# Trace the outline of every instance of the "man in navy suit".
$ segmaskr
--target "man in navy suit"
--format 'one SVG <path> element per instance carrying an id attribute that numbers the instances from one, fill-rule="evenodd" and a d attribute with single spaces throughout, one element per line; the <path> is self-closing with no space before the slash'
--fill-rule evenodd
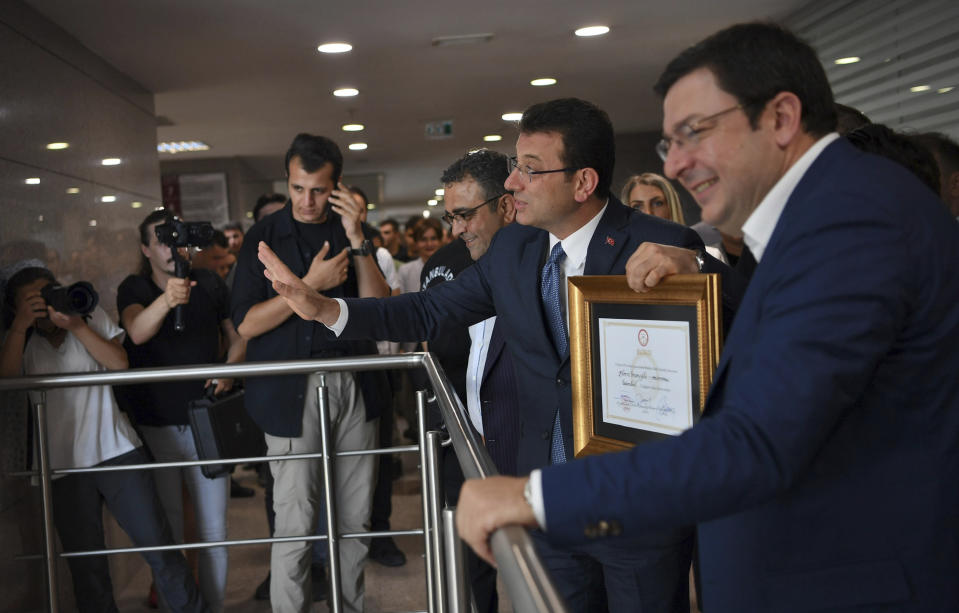
<path id="1" fill-rule="evenodd" d="M 422 292 L 380 301 L 330 301 L 302 285 L 263 244 L 259 253 L 277 290 L 302 317 L 323 322 L 342 337 L 427 338 L 444 322 L 467 326 L 496 315 L 496 326 L 503 328 L 519 379 L 519 439 L 516 469 L 519 474 L 572 458 L 572 424 L 569 350 L 557 348 L 551 321 L 565 321 L 565 314 L 548 321 L 541 295 L 541 272 L 554 245 L 561 244 L 566 256 L 561 275 L 623 274 L 630 256 L 656 262 L 658 273 L 709 271 L 726 272 L 728 268 L 704 255 L 702 242 L 693 230 L 629 209 L 609 193 L 615 151 L 612 127 L 604 111 L 583 100 L 563 99 L 534 105 L 525 111 L 505 188 L 513 192 L 517 222 L 498 230 L 485 255 L 453 281 Z M 573 611 L 595 611 L 607 608 L 616 611 L 688 611 L 688 573 L 692 536 L 688 527 L 675 527 L 665 530 L 651 530 L 636 535 L 627 543 L 589 543 L 576 548 L 552 547 L 541 534 L 534 534 L 540 554 Z M 730 275 L 723 282 L 730 294 L 725 306 L 731 311 L 735 303 L 735 281 Z M 561 305 L 565 306 L 565 281 L 558 284 L 563 290 Z"/>
<path id="2" fill-rule="evenodd" d="M 573 546 L 619 534 L 626 539 L 638 531 L 697 523 L 705 610 L 714 613 L 753 611 L 955 611 L 959 609 L 959 358 L 959 229 L 931 192 L 901 166 L 855 150 L 834 133 L 836 121 L 830 87 L 814 51 L 790 33 L 772 24 L 745 24 L 726 29 L 681 53 L 668 67 L 655 88 L 664 98 L 663 140 L 659 147 L 668 177 L 677 177 L 699 202 L 704 220 L 728 233 L 743 236 L 758 265 L 727 341 L 701 422 L 678 437 L 641 445 L 628 452 L 594 457 L 533 472 L 530 479 L 500 477 L 465 483 L 457 519 L 461 535 L 483 555 L 489 557 L 488 532 L 504 524 L 540 525 L 555 544 Z M 626 268 L 631 287 L 641 290 L 656 283 L 659 273 L 638 258 Z"/>

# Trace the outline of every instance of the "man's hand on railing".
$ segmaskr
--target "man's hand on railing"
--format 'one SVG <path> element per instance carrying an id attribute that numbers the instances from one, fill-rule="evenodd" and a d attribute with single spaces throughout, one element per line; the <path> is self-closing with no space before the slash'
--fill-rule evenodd
<path id="1" fill-rule="evenodd" d="M 265 267 L 264 274 L 272 283 L 274 289 L 297 315 L 306 320 L 315 320 L 328 326 L 335 323 L 339 315 L 339 306 L 337 302 L 320 294 L 292 272 L 265 242 L 261 241 L 258 245 L 258 257 Z"/>
<path id="2" fill-rule="evenodd" d="M 472 479 L 465 482 L 461 491 L 456 512 L 456 524 L 459 535 L 479 556 L 495 567 L 496 563 L 491 550 L 489 540 L 493 532 L 506 525 L 520 525 L 533 527 L 537 525 L 532 507 L 528 504 L 524 495 L 524 487 L 528 478 L 524 477 L 495 476 L 482 479 Z"/>

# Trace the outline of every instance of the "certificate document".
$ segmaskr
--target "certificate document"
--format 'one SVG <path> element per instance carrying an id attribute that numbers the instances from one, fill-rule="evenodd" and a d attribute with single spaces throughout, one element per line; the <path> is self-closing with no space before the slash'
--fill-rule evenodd
<path id="1" fill-rule="evenodd" d="M 694 422 L 694 405 L 692 395 L 689 322 L 683 321 L 667 321 L 599 318 L 598 322 L 602 404 L 602 420 L 607 423 L 632 428 L 676 435 L 691 427 Z"/>

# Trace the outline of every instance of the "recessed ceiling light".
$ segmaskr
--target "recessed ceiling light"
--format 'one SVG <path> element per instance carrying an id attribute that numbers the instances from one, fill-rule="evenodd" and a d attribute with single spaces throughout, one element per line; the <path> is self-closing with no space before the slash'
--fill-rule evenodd
<path id="1" fill-rule="evenodd" d="M 367 203 L 367 210 L 375 210 L 376 208 L 376 204 L 372 202 L 368 202 L 370 203 Z"/>
<path id="2" fill-rule="evenodd" d="M 354 88 L 342 88 L 333 91 L 333 95 L 337 97 L 350 97 L 358 95 L 359 91 Z"/>
<path id="3" fill-rule="evenodd" d="M 502 136 L 497 134 L 492 134 L 488 135 L 484 135 L 483 140 L 486 142 L 497 142 L 502 140 Z"/>
<path id="4" fill-rule="evenodd" d="M 43 221 L 44 223 L 44 217 L 43 215 L 39 215 L 37 218 L 37 221 L 42 223 Z"/>
<path id="5" fill-rule="evenodd" d="M 202 141 L 187 141 L 165 142 L 158 143 L 157 149 L 159 153 L 165 153 L 174 154 L 182 152 L 205 151 L 210 149 L 209 145 L 203 142 Z"/>
<path id="6" fill-rule="evenodd" d="M 331 43 L 320 44 L 317 48 L 317 50 L 322 53 L 333 54 L 343 53 L 351 51 L 353 47 L 349 44 L 344 42 L 335 42 Z"/>
<path id="7" fill-rule="evenodd" d="M 71 187 L 66 189 L 66 193 L 69 194 L 76 194 L 80 192 L 79 188 L 75 187 Z"/>
<path id="8" fill-rule="evenodd" d="M 91 219 L 90 221 L 89 219 L 88 225 L 91 227 L 96 227 L 97 225 L 97 220 L 93 219 Z"/>
<path id="9" fill-rule="evenodd" d="M 252 211 L 248 211 L 246 212 L 246 216 L 248 219 L 252 219 L 253 217 L 253 213 Z"/>
<path id="10" fill-rule="evenodd" d="M 576 36 L 585 37 L 599 36 L 609 32 L 609 27 L 601 25 L 583 27 L 578 29 L 574 32 Z"/>
<path id="11" fill-rule="evenodd" d="M 430 216 L 430 211 L 428 210 L 424 210 L 422 213 L 423 217 L 425 218 L 429 218 Z"/>
<path id="12" fill-rule="evenodd" d="M 555 85 L 558 81 L 554 78 L 547 77 L 545 78 L 539 78 L 531 80 L 530 83 L 532 86 L 536 86 L 538 87 Z"/>
<path id="13" fill-rule="evenodd" d="M 69 143 L 63 142 L 54 142 L 46 144 L 46 148 L 50 150 L 60 150 L 65 149 L 69 147 Z"/>
<path id="14" fill-rule="evenodd" d="M 121 164 L 121 158 L 106 158 L 101 161 L 102 166 L 112 166 Z"/>
<path id="15" fill-rule="evenodd" d="M 434 199 L 429 199 L 427 202 L 428 206 L 437 206 L 438 202 L 438 200 Z"/>
<path id="16" fill-rule="evenodd" d="M 131 202 L 131 208 L 137 209 L 142 207 L 143 206 L 142 202 L 138 201 L 135 201 Z"/>
<path id="17" fill-rule="evenodd" d="M 36 177 L 31 177 L 33 178 L 29 178 L 25 179 L 25 184 L 30 185 L 37 185 L 41 183 L 40 178 Z"/>
<path id="18" fill-rule="evenodd" d="M 502 115 L 501 118 L 505 121 L 518 121 L 522 119 L 522 112 L 510 112 Z"/>
<path id="19" fill-rule="evenodd" d="M 349 144 L 349 149 L 355 151 L 359 151 L 366 150 L 368 146 L 366 143 L 353 143 Z"/>
<path id="20" fill-rule="evenodd" d="M 436 196 L 444 196 L 445 194 L 445 189 L 443 188 L 436 188 L 434 192 Z"/>
<path id="21" fill-rule="evenodd" d="M 114 195 L 107 195 L 101 197 L 101 202 L 108 203 L 115 202 L 116 200 L 116 196 Z"/>
<path id="22" fill-rule="evenodd" d="M 352 132 L 356 132 L 364 130 L 365 126 L 363 124 L 353 123 L 345 124 L 341 127 L 343 131 Z"/>
<path id="23" fill-rule="evenodd" d="M 910 92 L 914 93 L 918 93 L 928 91 L 932 88 L 928 85 L 918 85 L 910 88 Z"/>
<path id="24" fill-rule="evenodd" d="M 937 93 L 942 94 L 947 93 L 953 90 L 955 86 L 950 86 L 946 87 L 938 88 Z"/>
<path id="25" fill-rule="evenodd" d="M 834 60 L 834 64 L 838 65 L 842 65 L 853 64 L 858 62 L 862 59 L 857 56 L 848 56 L 850 57 L 845 57 Z"/>

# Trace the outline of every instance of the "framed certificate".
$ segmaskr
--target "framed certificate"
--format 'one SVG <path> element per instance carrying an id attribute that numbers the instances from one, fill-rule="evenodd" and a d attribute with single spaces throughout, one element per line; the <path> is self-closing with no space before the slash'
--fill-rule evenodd
<path id="1" fill-rule="evenodd" d="M 715 274 L 670 275 L 648 293 L 636 293 L 628 287 L 625 276 L 585 276 L 569 278 L 570 351 L 572 371 L 572 403 L 575 457 L 627 449 L 638 443 L 681 433 L 698 421 L 717 365 L 721 348 L 720 277 Z"/>

